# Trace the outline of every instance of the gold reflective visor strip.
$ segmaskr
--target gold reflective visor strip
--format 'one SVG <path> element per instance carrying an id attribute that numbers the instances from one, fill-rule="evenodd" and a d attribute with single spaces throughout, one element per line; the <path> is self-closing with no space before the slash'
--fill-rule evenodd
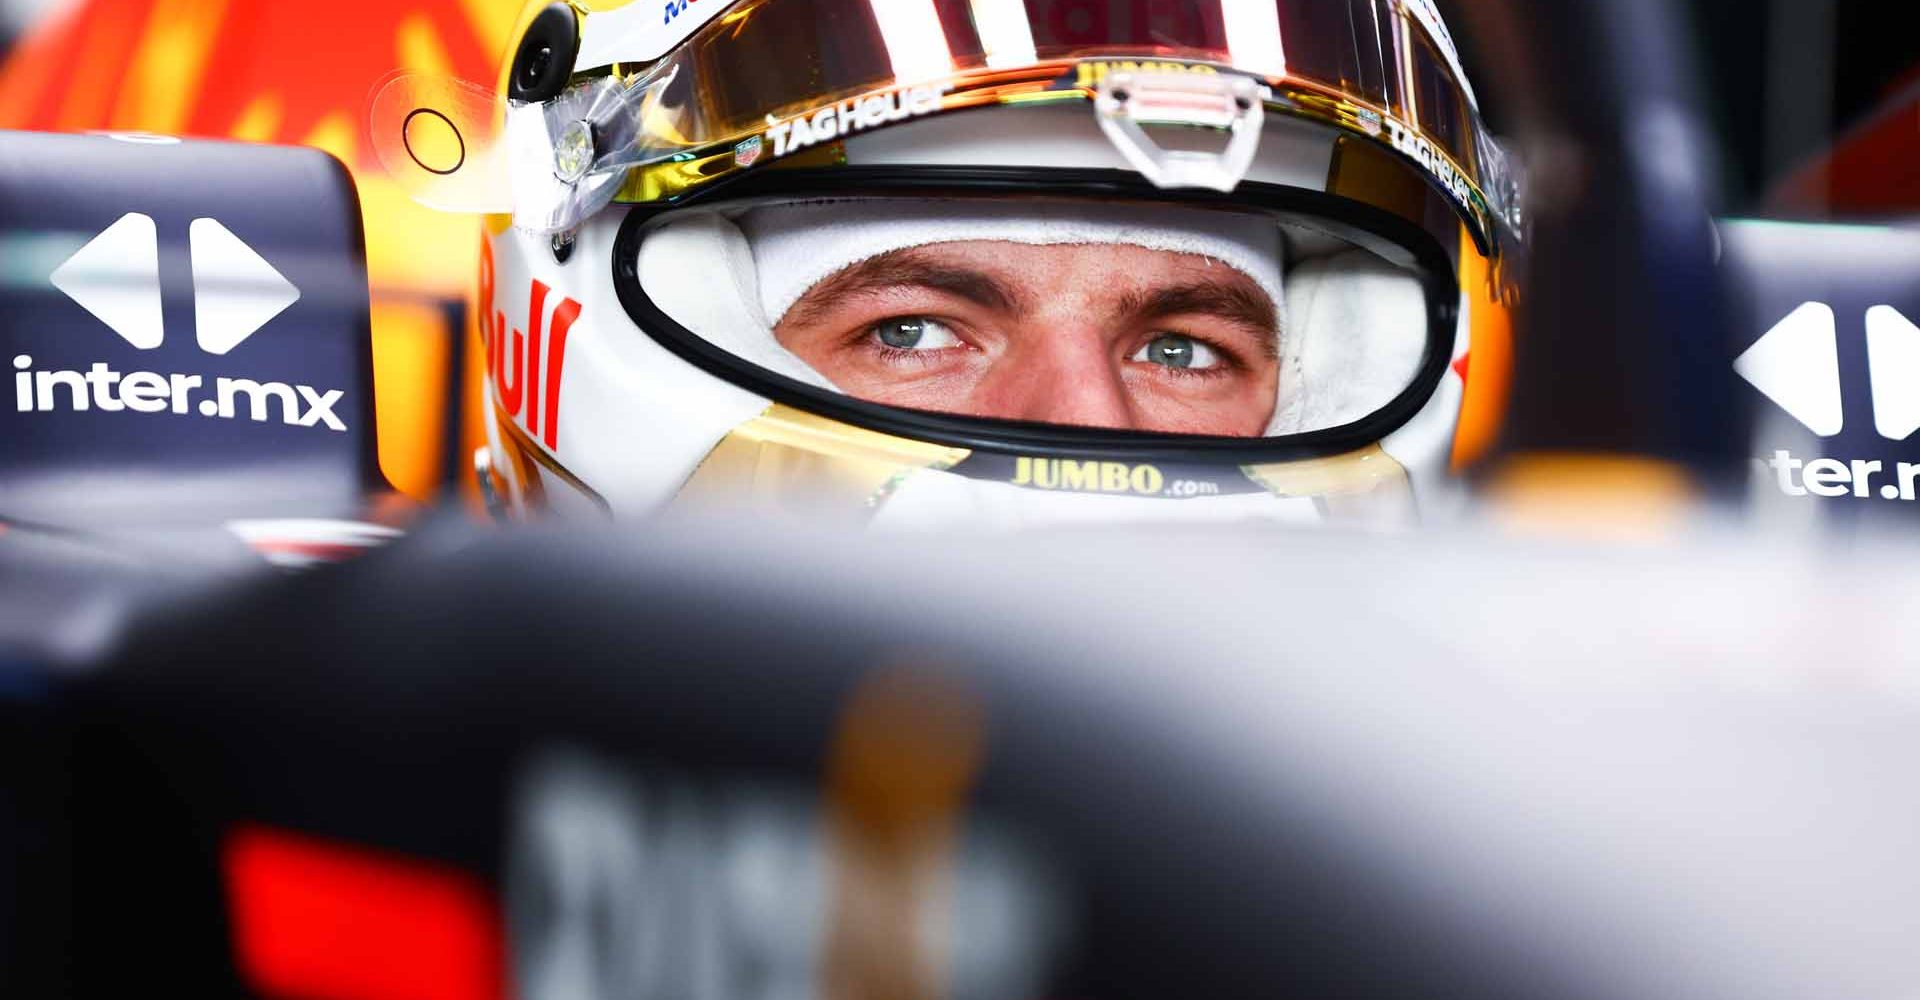
<path id="1" fill-rule="evenodd" d="M 536 472 L 535 466 L 542 469 L 595 504 L 604 512 L 611 513 L 611 507 L 605 498 L 574 475 L 527 435 L 514 419 L 496 405 L 494 411 L 498 427 L 528 507 L 540 510 L 546 506 L 544 481 Z"/>
<path id="2" fill-rule="evenodd" d="M 1366 203 L 1393 213 L 1415 225 L 1425 226 L 1431 189 L 1414 167 L 1379 144 L 1362 140 L 1353 134 L 1336 137 L 1328 172 L 1327 193 Z"/>
<path id="3" fill-rule="evenodd" d="M 1376 444 L 1357 451 L 1331 457 L 1242 467 L 1244 474 L 1278 498 L 1314 498 L 1327 521 L 1379 527 L 1408 526 L 1417 520 L 1418 512 L 1410 478 L 1405 467 Z"/>
<path id="4" fill-rule="evenodd" d="M 1323 458 L 1244 466 L 1242 470 L 1248 478 L 1277 497 L 1294 498 L 1340 497 L 1372 494 L 1382 490 L 1410 493 L 1410 479 L 1405 468 L 1377 444 L 1349 453 Z"/>
<path id="5" fill-rule="evenodd" d="M 865 517 L 906 474 L 925 469 L 945 470 L 969 456 L 967 449 L 930 444 L 858 428 L 781 404 L 773 404 L 760 416 L 733 430 L 711 451 L 676 497 L 675 506 L 685 505 L 805 511 L 844 510 Z"/>
<path id="6" fill-rule="evenodd" d="M 1058 82 L 1070 74 L 1079 82 L 1085 66 L 1137 60 L 1102 59 L 1051 60 L 1008 70 L 975 69 L 956 79 L 932 114 L 897 123 L 902 126 L 954 111 L 991 106 L 1094 100 L 1097 77 L 1062 88 Z M 621 204 L 643 204 L 679 198 L 723 178 L 731 178 L 747 170 L 734 159 L 737 144 L 768 133 L 764 126 L 753 124 L 723 138 L 690 145 L 674 144 L 680 153 L 630 170 L 613 200 Z M 1269 86 L 1268 111 L 1338 129 L 1345 136 L 1365 141 L 1418 172 L 1420 168 L 1385 136 L 1383 123 L 1396 118 L 1389 111 L 1310 80 L 1259 78 Z M 1448 202 L 1464 217 L 1483 252 L 1494 253 L 1497 246 L 1494 220 L 1480 175 L 1436 138 L 1427 136 L 1413 123 L 1401 122 L 1412 135 L 1426 138 L 1436 159 L 1450 166 L 1465 185 L 1465 201 L 1447 195 Z M 845 163 L 842 138 L 775 160 L 770 147 L 760 154 L 759 168 L 835 166 Z M 907 88 L 891 84 L 812 106 L 815 110 L 849 104 Z M 807 110 L 804 106 L 790 114 L 769 112 L 769 120 L 793 118 Z M 1191 65 L 1239 73 L 1231 67 L 1195 62 Z"/>
<path id="7" fill-rule="evenodd" d="M 970 456 L 968 449 L 930 444 L 858 428 L 776 403 L 763 414 L 730 432 L 696 469 L 674 501 L 675 505 L 805 510 L 836 509 L 865 514 L 877 506 L 907 473 L 927 469 L 944 472 Z M 1353 452 L 1324 458 L 1241 466 L 1246 477 L 1275 497 L 1328 499 L 1387 496 L 1411 501 L 1411 484 L 1406 469 L 1376 444 Z"/>

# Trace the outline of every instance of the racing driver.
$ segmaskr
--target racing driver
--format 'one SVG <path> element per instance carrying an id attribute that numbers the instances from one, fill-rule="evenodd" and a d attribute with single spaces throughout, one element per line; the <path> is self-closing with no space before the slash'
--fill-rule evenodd
<path id="1" fill-rule="evenodd" d="M 831 511 L 876 524 L 1155 517 L 1400 520 L 1450 505 L 1450 473 L 1488 444 L 1503 402 L 1521 185 L 1485 127 L 1448 30 L 1428 0 L 677 0 L 529 7 L 497 89 L 401 76 L 375 99 L 374 139 L 390 169 L 430 205 L 488 213 L 478 299 L 486 351 L 489 442 L 477 470 L 499 510 L 637 513 L 722 502 Z"/>

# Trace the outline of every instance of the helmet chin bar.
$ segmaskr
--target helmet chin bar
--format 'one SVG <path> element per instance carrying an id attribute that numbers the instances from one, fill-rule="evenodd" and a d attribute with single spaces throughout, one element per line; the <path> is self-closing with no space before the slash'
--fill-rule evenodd
<path id="1" fill-rule="evenodd" d="M 1120 72 L 1107 75 L 1099 85 L 1094 105 L 1096 117 L 1104 133 L 1132 167 L 1160 189 L 1197 188 L 1231 193 L 1245 178 L 1258 152 L 1264 124 L 1264 96 L 1254 80 L 1242 76 L 1154 72 Z M 1147 124 L 1214 130 L 1230 133 L 1225 147 L 1213 152 L 1164 148 L 1146 131 Z"/>

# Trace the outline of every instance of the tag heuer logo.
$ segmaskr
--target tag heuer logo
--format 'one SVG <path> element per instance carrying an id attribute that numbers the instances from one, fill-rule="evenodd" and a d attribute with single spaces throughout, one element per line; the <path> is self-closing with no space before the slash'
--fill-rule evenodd
<path id="1" fill-rule="evenodd" d="M 755 135 L 735 145 L 735 160 L 738 167 L 745 168 L 753 166 L 761 157 L 764 147 L 764 142 L 761 136 Z"/>

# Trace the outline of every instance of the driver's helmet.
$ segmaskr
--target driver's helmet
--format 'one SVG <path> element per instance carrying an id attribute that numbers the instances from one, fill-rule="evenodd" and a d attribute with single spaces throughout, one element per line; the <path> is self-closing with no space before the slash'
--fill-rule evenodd
<path id="1" fill-rule="evenodd" d="M 834 512 L 872 524 L 1156 518 L 1397 521 L 1451 507 L 1454 472 L 1488 446 L 1503 407 L 1521 185 L 1484 126 L 1449 32 L 1426 0 L 584 0 L 528 9 L 497 91 L 402 75 L 375 97 L 375 148 L 423 202 L 489 213 L 477 303 L 485 354 L 488 442 L 475 465 L 498 510 L 646 512 L 721 504 Z"/>

